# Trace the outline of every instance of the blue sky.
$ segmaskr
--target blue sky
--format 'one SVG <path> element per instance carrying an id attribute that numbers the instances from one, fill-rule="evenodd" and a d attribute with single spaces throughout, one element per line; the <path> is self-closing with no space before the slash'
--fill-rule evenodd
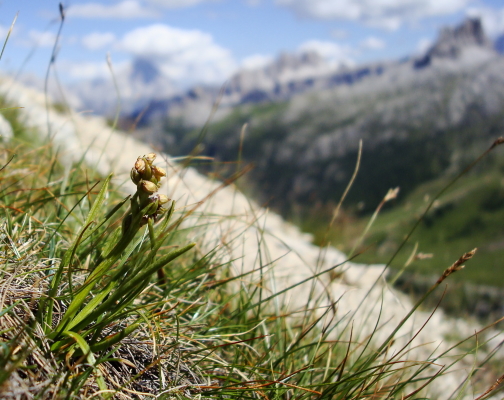
<path id="1" fill-rule="evenodd" d="M 126 68 L 134 57 L 142 57 L 154 60 L 168 78 L 185 85 L 199 82 L 221 83 L 240 66 L 259 66 L 283 51 L 294 52 L 311 49 L 316 50 L 333 63 L 353 64 L 376 60 L 400 58 L 419 51 L 435 38 L 441 26 L 458 24 L 467 15 L 481 15 L 489 35 L 495 36 L 504 32 L 504 2 L 496 0 L 109 0 L 67 0 L 62 3 L 67 11 L 57 61 L 58 72 L 65 81 L 109 76 L 105 55 L 109 52 L 115 68 L 119 70 Z M 0 2 L 0 35 L 4 37 L 15 15 L 19 12 L 15 27 L 0 65 L 0 69 L 13 73 L 20 70 L 40 76 L 44 76 L 59 22 L 58 0 L 5 0 Z"/>

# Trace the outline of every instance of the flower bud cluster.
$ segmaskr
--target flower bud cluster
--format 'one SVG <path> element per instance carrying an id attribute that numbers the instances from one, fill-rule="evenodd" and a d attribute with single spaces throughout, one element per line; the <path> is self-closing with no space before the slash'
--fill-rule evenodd
<path id="1" fill-rule="evenodd" d="M 132 214 L 143 209 L 140 225 L 146 225 L 149 219 L 156 221 L 159 216 L 166 211 L 162 206 L 171 200 L 166 196 L 156 193 L 161 185 L 161 179 L 167 175 L 163 168 L 153 165 L 156 155 L 155 153 L 150 153 L 142 157 L 138 157 L 130 174 L 131 179 L 137 186 L 137 191 L 135 195 L 132 199 Z"/>

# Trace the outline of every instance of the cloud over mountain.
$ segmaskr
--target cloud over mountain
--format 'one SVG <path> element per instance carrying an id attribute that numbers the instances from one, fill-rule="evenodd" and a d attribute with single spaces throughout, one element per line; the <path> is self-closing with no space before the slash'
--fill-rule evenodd
<path id="1" fill-rule="evenodd" d="M 148 26 L 134 29 L 123 36 L 118 45 L 120 49 L 136 57 L 140 57 L 149 59 L 156 63 L 161 71 L 168 78 L 182 82 L 189 80 L 196 75 L 203 82 L 213 82 L 226 79 L 237 65 L 230 51 L 216 43 L 210 34 L 197 30 L 189 30 L 177 28 L 162 24 L 155 24 Z"/>
<path id="2" fill-rule="evenodd" d="M 177 28 L 164 24 L 153 24 L 133 29 L 119 37 L 111 32 L 92 32 L 81 38 L 80 42 L 85 49 L 93 51 L 111 51 L 114 61 L 114 69 L 118 76 L 130 70 L 136 59 L 148 60 L 158 70 L 160 76 L 181 88 L 196 82 L 202 83 L 221 84 L 238 68 L 238 63 L 230 50 L 216 43 L 212 35 L 204 31 Z M 59 61 L 63 66 L 64 76 L 72 81 L 82 79 L 95 79 L 110 78 L 110 72 L 104 57 L 100 60 L 83 62 L 64 59 Z M 46 37 L 37 33 L 37 39 Z"/>

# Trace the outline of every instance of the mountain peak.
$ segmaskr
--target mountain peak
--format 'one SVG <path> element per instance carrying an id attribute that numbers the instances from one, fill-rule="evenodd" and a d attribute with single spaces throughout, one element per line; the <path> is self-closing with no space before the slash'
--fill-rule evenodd
<path id="1" fill-rule="evenodd" d="M 294 71 L 302 69 L 308 67 L 315 68 L 327 65 L 324 59 L 318 52 L 311 50 L 313 51 L 306 51 L 298 54 L 294 53 L 290 53 L 284 52 L 280 54 L 280 56 L 269 65 L 268 68 L 275 73 L 283 73 L 287 71 Z"/>
<path id="2" fill-rule="evenodd" d="M 158 69 L 153 62 L 147 59 L 143 58 L 136 58 L 133 62 L 132 66 L 131 77 L 134 80 L 138 80 L 143 83 L 147 84 L 152 82 L 158 78 L 160 74 Z"/>
<path id="3" fill-rule="evenodd" d="M 490 48 L 491 44 L 485 33 L 480 18 L 468 18 L 460 25 L 453 28 L 449 27 L 442 28 L 439 38 L 429 52 L 432 56 L 439 57 L 445 57 L 456 58 L 464 47 L 473 46 Z"/>
<path id="4" fill-rule="evenodd" d="M 478 48 L 491 51 L 493 47 L 490 40 L 486 35 L 480 18 L 468 18 L 456 27 L 444 27 L 440 32 L 438 39 L 429 49 L 426 54 L 415 63 L 415 67 L 424 67 L 429 65 L 435 59 L 458 59 L 467 48 Z"/>

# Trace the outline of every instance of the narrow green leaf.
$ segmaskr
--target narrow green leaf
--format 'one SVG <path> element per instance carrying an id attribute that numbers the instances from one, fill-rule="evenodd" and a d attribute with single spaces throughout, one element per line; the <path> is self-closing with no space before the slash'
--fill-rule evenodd
<path id="1" fill-rule="evenodd" d="M 110 347 L 119 342 L 136 330 L 141 323 L 140 322 L 136 322 L 117 333 L 108 337 L 105 339 L 91 346 L 91 350 L 94 352 L 103 351 Z"/>
<path id="2" fill-rule="evenodd" d="M 153 222 L 151 218 L 149 218 L 148 221 L 148 229 L 150 241 L 151 249 L 154 249 L 156 241 L 156 239 L 154 229 Z"/>
<path id="3" fill-rule="evenodd" d="M 42 303 L 41 310 L 47 310 L 45 318 L 45 327 L 46 333 L 50 329 L 52 325 L 53 311 L 54 297 L 56 296 L 58 288 L 60 285 L 64 270 L 65 266 L 69 266 L 79 244 L 81 239 L 82 235 L 85 231 L 90 225 L 88 223 L 81 231 L 72 244 L 70 248 L 66 251 L 53 279 L 51 282 L 51 286 L 46 305 L 44 300 Z M 71 288 L 71 274 L 69 274 L 69 282 Z"/>
<path id="4" fill-rule="evenodd" d="M 86 305 L 68 324 L 66 329 L 71 329 L 77 325 L 92 313 L 92 312 L 114 288 L 116 286 L 116 282 L 110 282 L 105 288 L 101 289 L 99 293 L 90 300 Z"/>
<path id="5" fill-rule="evenodd" d="M 86 240 L 90 237 L 106 222 L 129 200 L 130 196 L 128 196 L 115 206 L 112 210 L 108 212 L 101 222 L 91 230 L 84 236 L 82 241 Z"/>
<path id="6" fill-rule="evenodd" d="M 95 312 L 100 314 L 111 308 L 113 304 L 122 298 L 127 296 L 131 300 L 130 295 L 143 290 L 149 283 L 149 277 L 155 272 L 169 263 L 195 246 L 195 243 L 191 243 L 183 247 L 175 250 L 174 250 L 159 260 L 144 271 L 138 274 L 133 278 L 128 280 L 119 286 L 111 295 Z M 121 302 L 123 309 L 128 302 Z"/>
<path id="7" fill-rule="evenodd" d="M 72 316 L 68 310 L 67 311 L 60 324 L 60 330 L 74 328 L 74 330 L 78 330 L 82 328 L 93 320 L 95 320 L 106 311 L 110 311 L 110 309 L 102 311 L 93 311 L 106 296 L 111 291 L 107 289 L 107 293 L 104 295 L 99 294 L 99 299 L 93 298 L 79 313 L 72 321 L 69 326 L 65 326 L 64 323 L 68 324 Z M 113 283 L 113 287 L 115 287 L 120 276 L 124 276 L 125 268 L 129 268 L 125 264 L 130 256 L 137 247 L 141 245 L 145 238 L 141 237 L 135 242 L 130 243 L 123 254 L 121 263 L 118 265 L 117 270 L 114 275 L 110 277 L 110 283 L 105 287 L 107 288 Z M 79 292 L 79 297 L 82 301 L 81 305 L 84 304 L 85 299 L 90 290 L 91 289 L 85 288 L 86 296 L 82 297 Z M 69 311 L 74 312 L 74 307 Z M 108 269 L 103 271 L 108 272 Z"/>
<path id="8" fill-rule="evenodd" d="M 64 269 L 69 264 L 84 233 L 91 223 L 92 222 L 86 222 L 83 229 L 79 233 L 65 254 L 52 280 L 51 280 L 49 293 L 47 299 L 43 299 L 40 306 L 38 319 L 44 321 L 44 329 L 46 333 L 51 330 L 52 324 L 52 317 L 54 298 L 60 285 Z M 72 208 L 62 220 L 47 242 L 49 243 L 53 243 L 53 239 L 56 234 L 64 222 L 73 211 L 87 195 L 88 191 Z M 41 313 L 45 310 L 47 310 L 46 314 L 43 317 Z M 96 184 L 89 190 L 91 191 L 96 185 Z"/>
<path id="9" fill-rule="evenodd" d="M 0 317 L 1 317 L 12 310 L 12 309 L 20 303 L 21 303 L 21 300 L 18 300 L 13 304 L 8 307 L 1 310 L 0 313 Z"/>
<path id="10" fill-rule="evenodd" d="M 117 228 L 107 237 L 106 242 L 103 246 L 102 251 L 101 250 L 102 257 L 106 258 L 107 255 L 110 254 L 111 250 L 118 244 L 121 238 L 121 229 Z"/>
<path id="11" fill-rule="evenodd" d="M 86 356 L 88 363 L 93 367 L 96 372 L 96 380 L 100 389 L 106 391 L 107 389 L 104 379 L 100 371 L 96 366 L 96 360 L 88 344 L 82 336 L 77 333 L 70 331 L 66 331 L 62 333 L 66 336 L 70 337 L 75 340 L 77 344 L 81 349 Z"/>
<path id="12" fill-rule="evenodd" d="M 86 281 L 77 293 L 74 298 L 70 304 L 58 326 L 55 333 L 57 335 L 61 330 L 65 328 L 69 322 L 76 314 L 84 303 L 87 296 L 94 286 L 96 282 L 117 260 L 120 256 L 115 256 L 117 257 L 107 259 L 102 261 L 96 269 L 90 275 L 86 280 Z M 98 270 L 97 274 L 93 273 Z M 49 335 L 52 337 L 53 335 Z"/>
<path id="13" fill-rule="evenodd" d="M 108 187 L 111 179 L 113 175 L 111 173 L 106 179 L 103 184 L 101 189 L 92 206 L 89 212 L 84 225 L 88 225 L 90 223 L 95 220 L 95 219 L 102 211 L 102 207 L 108 193 Z"/>

